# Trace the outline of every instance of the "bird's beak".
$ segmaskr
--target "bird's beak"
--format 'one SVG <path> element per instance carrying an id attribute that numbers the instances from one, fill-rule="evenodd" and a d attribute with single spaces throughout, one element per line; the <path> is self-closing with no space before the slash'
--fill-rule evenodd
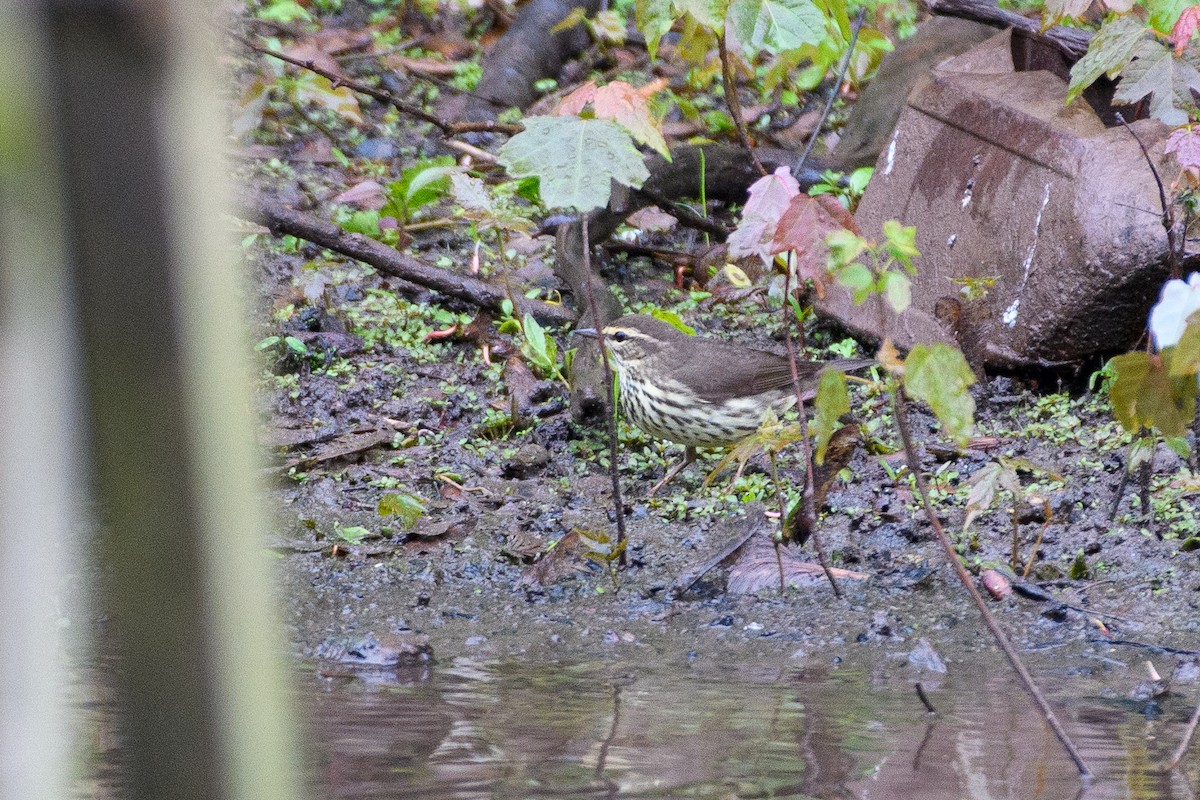
<path id="1" fill-rule="evenodd" d="M 574 330 L 573 334 L 595 339 L 599 337 L 595 328 L 583 328 Z"/>

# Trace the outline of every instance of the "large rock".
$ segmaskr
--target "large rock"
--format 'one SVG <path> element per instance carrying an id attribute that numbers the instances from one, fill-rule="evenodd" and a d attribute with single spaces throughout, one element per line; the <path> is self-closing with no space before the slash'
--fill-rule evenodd
<path id="1" fill-rule="evenodd" d="M 1148 309 L 1165 277 L 1167 244 L 1157 186 L 1137 142 L 1123 126 L 1108 126 L 1083 99 L 1066 106 L 1066 63 L 1046 46 L 1007 31 L 941 64 L 914 88 L 891 137 L 876 163 L 876 172 L 856 214 L 865 236 L 879 239 L 883 222 L 892 218 L 916 227 L 920 255 L 911 308 L 899 318 L 875 298 L 856 308 L 844 290 L 834 287 L 820 307 L 866 338 L 890 337 L 903 348 L 919 342 L 947 341 L 961 345 L 973 361 L 999 367 L 1054 367 L 1125 348 L 1141 336 Z M 1141 120 L 1132 124 L 1169 183 L 1173 172 L 1161 154 L 1167 128 L 1157 121 Z M 967 300 L 960 279 L 994 279 L 995 283 L 983 299 Z M 1033 71 L 1018 71 L 1025 63 L 1040 67 Z"/>

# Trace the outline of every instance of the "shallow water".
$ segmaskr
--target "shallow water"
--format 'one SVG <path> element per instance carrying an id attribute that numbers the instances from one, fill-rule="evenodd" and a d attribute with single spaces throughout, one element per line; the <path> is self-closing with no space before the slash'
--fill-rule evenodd
<path id="1" fill-rule="evenodd" d="M 1051 701 L 1097 776 L 1084 788 L 1067 756 L 998 654 L 973 665 L 953 665 L 947 675 L 917 674 L 903 661 L 868 667 L 834 666 L 783 671 L 740 665 L 624 662 L 565 664 L 470 660 L 350 677 L 321 678 L 309 673 L 301 678 L 304 710 L 315 742 L 318 798 L 545 798 L 578 797 L 645 798 L 1023 798 L 1192 798 L 1185 776 L 1163 772 L 1190 710 L 1186 693 L 1156 707 L 1097 696 L 1079 700 L 1080 679 L 1062 677 L 1077 699 L 1055 697 L 1050 679 Z M 920 678 L 938 712 L 929 716 L 913 691 L 914 675 Z"/>

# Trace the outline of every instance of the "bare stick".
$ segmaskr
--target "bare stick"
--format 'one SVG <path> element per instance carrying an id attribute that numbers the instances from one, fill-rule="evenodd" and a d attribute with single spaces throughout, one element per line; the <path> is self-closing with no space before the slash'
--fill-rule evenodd
<path id="1" fill-rule="evenodd" d="M 737 96 L 736 82 L 732 60 L 728 51 L 726 37 L 722 34 L 717 37 L 722 71 L 722 81 L 726 102 L 729 108 L 739 142 L 747 150 L 754 165 L 761 175 L 766 176 L 767 171 L 759 160 L 749 139 L 742 116 L 740 102 Z"/>
<path id="2" fill-rule="evenodd" d="M 370 86 L 318 65 L 311 60 L 299 59 L 261 45 L 246 37 L 228 30 L 228 35 L 250 50 L 284 61 L 329 79 L 335 89 L 342 85 L 354 91 L 368 96 L 405 114 L 418 118 L 435 126 L 447 137 L 470 132 L 491 132 L 513 135 L 524 130 L 523 126 L 490 121 L 467 123 L 445 121 L 418 106 L 399 99 L 388 92 Z"/>
<path id="3" fill-rule="evenodd" d="M 1181 741 L 1173 755 L 1169 766 L 1170 770 L 1176 768 L 1185 756 L 1200 721 L 1200 704 L 1198 704 L 1194 710 L 1192 715 L 1186 727 Z"/>
<path id="4" fill-rule="evenodd" d="M 1043 33 L 1038 21 L 1001 9 L 994 0 L 922 0 L 922 4 L 931 14 L 969 19 L 999 28 L 1015 28 L 1034 36 L 1042 36 L 1075 60 L 1079 59 L 1087 52 L 1092 34 L 1087 30 L 1054 26 Z"/>
<path id="5" fill-rule="evenodd" d="M 284 233 L 293 235 L 370 265 L 380 272 L 471 303 L 485 309 L 499 312 L 505 299 L 511 299 L 518 311 L 530 313 L 541 321 L 559 324 L 575 321 L 576 314 L 564 306 L 528 299 L 518 293 L 514 297 L 503 287 L 463 274 L 446 271 L 402 253 L 368 237 L 348 232 L 331 223 L 284 207 L 278 202 L 266 197 L 260 197 L 243 206 L 239 213 L 244 218 L 266 226 L 275 234 Z"/>
<path id="6" fill-rule="evenodd" d="M 1140 138 L 1119 112 L 1114 116 L 1133 138 L 1138 145 L 1144 157 L 1158 188 L 1161 208 L 1161 223 L 1165 230 L 1168 240 L 1168 255 L 1171 278 L 1181 278 L 1180 256 L 1182 248 L 1178 246 L 1175 234 L 1176 227 L 1173 210 L 1173 204 L 1168 204 L 1165 188 L 1158 171 L 1150 156 L 1146 147 Z"/>
<path id="7" fill-rule="evenodd" d="M 1020 678 L 1026 689 L 1042 712 L 1048 724 L 1075 764 L 1082 777 L 1090 778 L 1093 774 L 1021 660 L 1019 655 L 994 619 L 959 558 L 938 519 L 929 499 L 928 489 L 917 456 L 905 403 L 901 395 L 902 389 L 898 387 L 893 393 L 893 410 L 904 447 L 908 467 L 913 476 L 928 520 L 949 562 L 981 614 L 985 625 Z"/>
<path id="8" fill-rule="evenodd" d="M 802 447 L 806 465 L 805 480 L 802 497 L 802 513 L 805 517 L 818 559 L 836 597 L 842 598 L 842 593 L 828 562 L 818 527 L 817 512 L 815 508 L 814 462 L 803 392 L 800 382 L 794 344 L 792 336 L 791 289 L 790 284 L 792 271 L 789 259 L 788 270 L 785 277 L 783 311 L 785 318 L 786 343 L 793 385 L 797 401 Z M 786 525 L 787 511 L 785 507 L 781 512 Z"/>
<path id="9" fill-rule="evenodd" d="M 920 682 L 915 682 L 915 690 L 919 699 L 926 709 L 929 714 L 936 714 L 936 709 L 931 702 Z"/>
<path id="10" fill-rule="evenodd" d="M 606 424 L 609 441 L 610 459 L 609 469 L 612 483 L 612 495 L 617 527 L 617 546 L 620 551 L 620 566 L 626 566 L 627 558 L 625 546 L 626 532 L 619 474 L 619 442 L 617 433 L 614 379 L 609 361 L 606 343 L 591 280 L 584 280 L 583 284 L 591 316 L 595 326 L 596 338 L 602 362 L 606 392 Z M 581 217 L 581 231 L 583 243 L 582 261 L 584 275 L 592 275 L 590 263 L 591 247 L 588 230 L 588 216 L 585 212 Z"/>
<path id="11" fill-rule="evenodd" d="M 819 120 L 792 172 L 793 176 L 798 176 L 812 150 L 819 135 L 822 130 L 846 75 L 866 13 L 865 5 L 859 12 L 855 20 L 850 41 L 837 75 L 837 79 L 830 92 Z"/>

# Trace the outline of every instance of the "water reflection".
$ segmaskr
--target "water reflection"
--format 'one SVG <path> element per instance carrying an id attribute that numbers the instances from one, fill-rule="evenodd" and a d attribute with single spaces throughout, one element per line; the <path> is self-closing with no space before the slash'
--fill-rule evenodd
<path id="1" fill-rule="evenodd" d="M 1072 706 L 1054 702 L 1099 777 L 1083 793 L 1073 767 L 1050 731 L 1001 665 L 953 671 L 925 684 L 940 713 L 930 718 L 914 695 L 911 673 L 899 667 L 774 672 L 733 666 L 699 668 L 685 664 L 533 664 L 460 662 L 366 678 L 307 678 L 316 693 L 307 709 L 319 757 L 318 796 L 345 798 L 526 798 L 591 797 L 636 798 L 946 798 L 1086 798 L 1090 800 L 1193 797 L 1184 778 L 1161 773 L 1189 710 L 1182 698 L 1158 719 L 1148 719 L 1122 703 L 1097 700 Z"/>

